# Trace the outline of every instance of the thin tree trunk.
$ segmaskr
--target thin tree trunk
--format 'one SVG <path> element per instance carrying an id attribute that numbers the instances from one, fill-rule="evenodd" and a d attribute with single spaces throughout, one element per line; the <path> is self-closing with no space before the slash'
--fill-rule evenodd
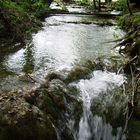
<path id="1" fill-rule="evenodd" d="M 94 7 L 95 11 L 97 8 L 96 4 L 96 0 L 93 0 Z"/>
<path id="2" fill-rule="evenodd" d="M 128 10 L 130 14 L 131 16 L 133 14 L 131 8 L 130 9 L 130 4 L 129 0 L 126 1 L 127 3 Z"/>
<path id="3" fill-rule="evenodd" d="M 99 0 L 98 3 L 98 12 L 102 11 L 101 10 L 101 0 Z"/>

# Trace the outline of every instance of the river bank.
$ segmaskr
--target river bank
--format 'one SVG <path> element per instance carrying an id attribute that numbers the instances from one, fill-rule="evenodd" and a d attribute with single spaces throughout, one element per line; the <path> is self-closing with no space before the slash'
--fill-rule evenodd
<path id="1" fill-rule="evenodd" d="M 7 49 L 5 48 L 9 46 L 9 47 L 14 45 L 16 43 L 25 43 L 26 40 L 30 39 L 31 35 L 33 32 L 37 32 L 40 28 L 42 26 L 41 19 L 44 19 L 44 16 L 46 16 L 48 11 L 49 11 L 49 1 L 28 1 L 28 2 L 25 0 L 21 2 L 17 1 L 5 0 L 1 0 L 0 3 L 0 26 L 0 48 L 3 49 Z"/>
<path id="2" fill-rule="evenodd" d="M 140 22 L 140 18 L 138 10 L 137 12 L 130 16 L 131 15 L 125 15 L 119 19 L 119 23 L 122 28 L 126 30 L 127 34 L 119 45 L 120 45 L 120 53 L 124 54 L 125 59 L 124 70 L 131 78 L 130 77 L 131 90 L 127 92 L 130 94 L 130 101 L 128 105 L 128 109 L 129 107 L 132 113 L 133 112 L 131 119 L 130 117 L 130 121 L 128 124 L 128 139 L 131 140 L 139 140 L 140 138 L 140 134 L 138 130 L 140 129 L 140 118 L 139 120 L 140 115 L 139 110 L 140 110 L 140 106 L 139 102 L 140 98 L 140 85 L 139 76 L 140 70 L 139 72 L 140 62 Z"/>
<path id="3" fill-rule="evenodd" d="M 22 135 L 24 140 L 29 137 L 32 139 L 53 139 L 51 140 L 60 139 L 80 140 L 82 136 L 84 139 L 97 138 L 118 139 L 122 136 L 124 140 L 126 135 L 122 135 L 121 131 L 123 126 L 123 121 L 120 121 L 120 118 L 124 118 L 123 114 L 124 108 L 126 102 L 122 90 L 125 79 L 124 75 L 121 73 L 117 73 L 120 67 L 121 59 L 117 51 L 112 48 L 117 44 L 113 40 L 123 37 L 125 33 L 122 31 L 116 28 L 115 24 L 97 24 L 95 23 L 114 22 L 113 20 L 99 18 L 91 16 L 67 15 L 53 15 L 47 18 L 46 18 L 42 28 L 37 34 L 34 34 L 30 44 L 28 44 L 23 48 L 7 55 L 1 61 L 2 71 L 0 84 L 2 92 L 1 95 L 1 132 L 1 139 L 8 139 L 7 136 L 11 136 L 14 140 L 16 135 L 21 140 Z M 25 133 L 22 133 L 23 129 L 26 129 Z M 33 123 L 29 121 L 33 119 Z M 86 127 L 86 131 L 82 130 Z"/>
<path id="4" fill-rule="evenodd" d="M 0 106 L 1 110 L 0 121 L 0 137 L 3 140 L 15 139 L 24 140 L 29 138 L 35 140 L 61 140 L 59 139 L 66 140 L 88 140 L 92 138 L 96 140 L 102 139 L 105 140 L 125 140 L 126 136 L 122 132 L 125 120 L 125 116 L 124 115 L 127 102 L 127 95 L 124 94 L 124 84 L 126 80 L 124 74 L 119 71 L 122 61 L 116 50 L 111 48 L 116 45 L 115 38 L 124 37 L 124 32 L 118 29 L 112 23 L 110 27 L 106 24 L 96 24 L 95 19 L 99 22 L 105 22 L 100 19 L 91 16 L 59 15 L 54 15 L 45 19 L 42 29 L 37 34 L 33 35 L 32 43 L 23 48 L 16 51 L 2 59 L 1 64 L 4 72 L 7 70 L 12 73 L 4 74 L 1 79 L 1 86 L 3 91 L 0 97 Z M 12 88 L 12 91 L 8 92 L 8 88 Z M 28 88 L 24 90 L 27 84 Z M 130 76 L 131 72 L 129 68 Z"/>

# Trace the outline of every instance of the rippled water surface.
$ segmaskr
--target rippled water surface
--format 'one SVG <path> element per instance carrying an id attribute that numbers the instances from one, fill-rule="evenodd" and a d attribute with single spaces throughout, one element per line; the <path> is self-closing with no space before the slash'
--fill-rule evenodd
<path id="1" fill-rule="evenodd" d="M 24 48 L 16 52 L 5 57 L 2 63 L 2 67 L 8 71 L 16 73 L 25 72 L 29 72 L 35 75 L 45 75 L 48 70 L 54 70 L 71 69 L 73 66 L 83 62 L 87 59 L 91 59 L 92 60 L 97 57 L 102 56 L 112 56 L 116 55 L 114 50 L 112 48 L 116 43 L 107 43 L 117 38 L 114 37 L 123 37 L 123 32 L 114 26 L 106 26 L 102 27 L 94 24 L 80 24 L 86 21 L 100 20 L 96 18 L 91 16 L 86 16 L 64 15 L 60 15 L 58 16 L 52 16 L 45 19 L 44 26 L 37 34 L 33 35 L 32 43 L 28 45 Z M 75 22 L 80 23 L 75 25 Z"/>
<path id="2" fill-rule="evenodd" d="M 25 73 L 29 74 L 40 83 L 40 79 L 41 79 L 50 71 L 55 71 L 66 72 L 70 70 L 74 67 L 83 64 L 87 60 L 93 60 L 98 57 L 103 57 L 106 59 L 113 57 L 120 59 L 117 51 L 113 48 L 117 43 L 112 41 L 124 36 L 124 32 L 120 30 L 115 26 L 101 26 L 92 23 L 98 22 L 107 21 L 112 22 L 112 20 L 104 19 L 100 19 L 96 17 L 92 16 L 61 15 L 54 15 L 45 19 L 42 29 L 32 36 L 32 41 L 23 48 L 13 53 L 0 57 L 0 91 L 3 91 L 13 89 L 19 89 L 23 90 L 23 87 L 27 89 L 35 85 L 26 78 Z M 79 125 L 79 129 L 75 131 L 71 126 L 71 128 L 74 132 L 73 134 L 76 140 L 120 140 L 121 135 L 122 127 L 117 126 L 113 135 L 113 123 L 114 125 L 118 124 L 114 121 L 119 118 L 119 113 L 123 104 L 124 97 L 120 94 L 122 89 L 120 88 L 123 84 L 125 80 L 123 75 L 109 72 L 105 71 L 94 71 L 91 76 L 91 79 L 82 79 L 77 83 L 75 83 L 76 87 L 80 89 L 80 97 L 79 97 L 83 104 L 83 113 L 80 120 Z M 121 139 L 125 140 L 125 137 Z"/>

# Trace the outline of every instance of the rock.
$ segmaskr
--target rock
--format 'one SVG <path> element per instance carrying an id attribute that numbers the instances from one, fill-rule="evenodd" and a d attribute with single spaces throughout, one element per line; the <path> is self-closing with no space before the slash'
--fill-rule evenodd
<path id="1" fill-rule="evenodd" d="M 56 140 L 57 138 L 55 130 L 51 122 L 37 106 L 33 106 L 25 101 L 24 97 L 21 96 L 17 93 L 10 92 L 10 93 L 4 93 L 0 95 L 0 98 L 3 99 L 0 103 L 0 139 L 3 140 L 26 140 L 30 138 L 30 139 L 35 140 L 48 140 L 46 139 L 52 140 Z"/>
<path id="2" fill-rule="evenodd" d="M 75 128 L 79 129 L 78 128 L 80 119 L 80 117 L 82 113 L 82 103 L 80 102 L 76 99 L 79 92 L 76 88 L 65 84 L 64 82 L 58 79 L 54 79 L 49 82 L 49 87 L 48 85 L 47 89 L 41 86 L 40 86 L 42 93 L 42 95 L 38 97 L 37 103 L 38 107 L 46 113 L 52 121 L 59 131 L 59 136 L 63 139 L 69 138 L 69 139 L 73 140 L 73 136 L 71 131 L 70 128 L 67 127 L 68 120 L 73 118 L 75 120 L 76 118 Z M 68 129 L 67 130 L 67 131 L 64 130 Z"/>
<path id="3" fill-rule="evenodd" d="M 58 79 L 63 81 L 64 79 L 64 77 L 61 73 L 57 72 L 50 72 L 45 78 L 45 79 L 47 83 L 54 79 Z"/>
<path id="4" fill-rule="evenodd" d="M 18 89 L 17 93 L 20 94 L 22 94 L 24 92 L 20 89 Z"/>
<path id="5" fill-rule="evenodd" d="M 0 101 L 4 100 L 3 99 L 3 97 L 0 97 Z"/>

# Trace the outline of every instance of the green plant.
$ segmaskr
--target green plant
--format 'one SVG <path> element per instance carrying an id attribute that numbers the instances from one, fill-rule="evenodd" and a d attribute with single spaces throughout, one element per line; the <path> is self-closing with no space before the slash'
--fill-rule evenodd
<path id="1" fill-rule="evenodd" d="M 122 11 L 124 13 L 128 12 L 127 1 L 128 0 L 118 0 L 118 1 L 113 3 L 113 7 L 117 10 Z"/>
<path id="2" fill-rule="evenodd" d="M 21 1 L 17 0 L 1 0 L 0 3 L 0 25 L 0 32 L 1 36 L 0 37 L 8 37 L 12 38 L 12 40 L 20 41 L 23 40 L 28 37 L 31 33 L 31 32 L 36 31 L 41 24 L 41 23 L 38 18 L 43 17 L 47 14 L 48 10 L 48 7 L 45 0 L 25 0 Z"/>
<path id="3" fill-rule="evenodd" d="M 78 4 L 84 6 L 90 6 L 91 5 L 91 1 L 89 0 L 80 0 L 76 1 L 77 3 Z"/>

